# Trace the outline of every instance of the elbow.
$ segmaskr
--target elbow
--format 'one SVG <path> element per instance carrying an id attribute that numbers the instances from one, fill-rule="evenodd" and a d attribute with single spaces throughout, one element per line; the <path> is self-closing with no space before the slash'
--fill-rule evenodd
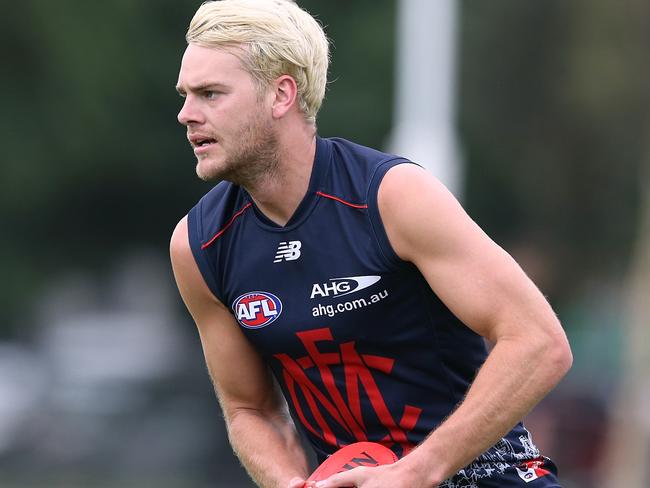
<path id="1" fill-rule="evenodd" d="M 265 418 L 265 413 L 261 409 L 257 408 L 242 407 L 224 408 L 222 406 L 222 410 L 225 422 L 227 426 L 231 427 L 240 423 L 249 423 L 250 419 Z"/>
<path id="2" fill-rule="evenodd" d="M 272 399 L 275 401 L 269 401 L 259 405 L 239 405 L 226 407 L 222 403 L 222 410 L 226 424 L 231 427 L 239 423 L 246 424 L 252 421 L 257 421 L 262 420 L 279 425 L 292 421 L 289 412 L 285 402 L 281 402 L 276 399 Z"/>
<path id="3" fill-rule="evenodd" d="M 566 375 L 571 368 L 573 363 L 573 356 L 570 345 L 564 331 L 560 329 L 560 331 L 549 336 L 545 344 L 543 357 L 555 384 L 559 383 L 562 378 Z"/>
<path id="4" fill-rule="evenodd" d="M 551 390 L 564 378 L 571 368 L 573 363 L 573 356 L 569 342 L 563 329 L 557 320 L 544 327 L 537 327 L 534 331 L 530 330 L 519 338 L 517 346 L 521 359 L 528 367 L 528 374 L 535 377 L 538 385 L 547 392 Z"/>
<path id="5" fill-rule="evenodd" d="M 563 368 L 563 374 L 562 376 L 566 375 L 571 368 L 573 364 L 573 356 L 572 351 L 567 338 L 565 335 L 563 345 L 563 355 L 561 364 Z"/>

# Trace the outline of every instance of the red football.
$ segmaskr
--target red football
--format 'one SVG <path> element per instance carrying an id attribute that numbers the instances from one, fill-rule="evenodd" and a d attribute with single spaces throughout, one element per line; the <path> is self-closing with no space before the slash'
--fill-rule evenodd
<path id="1" fill-rule="evenodd" d="M 358 442 L 343 447 L 328 457 L 309 477 L 305 486 L 311 486 L 309 482 L 314 482 L 324 480 L 334 474 L 362 466 L 371 467 L 395 463 L 398 460 L 396 455 L 389 449 L 383 445 L 371 442 Z"/>

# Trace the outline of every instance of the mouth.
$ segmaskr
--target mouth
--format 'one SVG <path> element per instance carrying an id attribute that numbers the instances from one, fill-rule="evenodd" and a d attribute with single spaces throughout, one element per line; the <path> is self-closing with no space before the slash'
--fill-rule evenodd
<path id="1" fill-rule="evenodd" d="M 200 136 L 193 136 L 189 138 L 191 146 L 193 147 L 196 154 L 203 153 L 209 150 L 213 145 L 217 144 L 217 140 L 213 138 Z"/>
<path id="2" fill-rule="evenodd" d="M 193 145 L 196 147 L 203 147 L 212 144 L 216 143 L 216 140 L 214 139 L 209 138 L 207 139 L 203 139 L 197 140 L 195 144 Z"/>

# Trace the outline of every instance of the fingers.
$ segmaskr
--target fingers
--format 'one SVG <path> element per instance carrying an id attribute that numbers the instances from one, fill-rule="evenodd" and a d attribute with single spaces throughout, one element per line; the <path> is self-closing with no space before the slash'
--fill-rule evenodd
<path id="1" fill-rule="evenodd" d="M 308 485 L 305 484 L 305 480 L 301 478 L 297 477 L 295 477 L 290 480 L 288 485 L 287 488 L 309 488 L 312 486 L 311 483 Z"/>
<path id="2" fill-rule="evenodd" d="M 341 488 L 354 487 L 360 485 L 362 481 L 362 473 L 364 472 L 364 468 L 356 468 L 352 470 L 343 472 L 333 475 L 327 479 L 316 483 L 315 488 Z"/>

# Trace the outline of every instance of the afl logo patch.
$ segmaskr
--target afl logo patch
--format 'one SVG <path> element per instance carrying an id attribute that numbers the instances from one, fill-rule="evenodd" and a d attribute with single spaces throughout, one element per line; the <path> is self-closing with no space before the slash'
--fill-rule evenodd
<path id="1" fill-rule="evenodd" d="M 257 291 L 244 294 L 237 298 L 234 302 L 232 307 L 236 318 L 243 327 L 250 329 L 258 329 L 266 326 L 273 322 L 280 316 L 282 309 L 282 304 L 279 298 L 272 294 L 266 292 Z"/>

